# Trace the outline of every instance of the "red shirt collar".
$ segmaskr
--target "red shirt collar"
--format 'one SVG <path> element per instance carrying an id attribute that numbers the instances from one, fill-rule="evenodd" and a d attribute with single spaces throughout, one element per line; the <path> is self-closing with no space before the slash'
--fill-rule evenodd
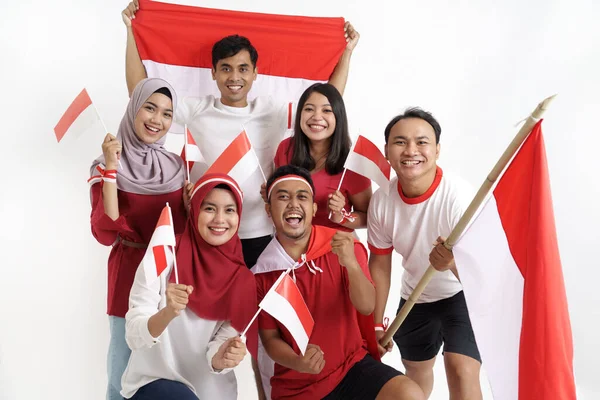
<path id="1" fill-rule="evenodd" d="M 402 200 L 407 204 L 413 205 L 421 203 L 429 199 L 438 187 L 441 181 L 443 173 L 442 169 L 438 166 L 436 166 L 436 174 L 434 180 L 429 188 L 422 195 L 415 197 L 409 198 L 404 195 L 401 186 L 399 179 L 398 181 L 397 190 Z"/>

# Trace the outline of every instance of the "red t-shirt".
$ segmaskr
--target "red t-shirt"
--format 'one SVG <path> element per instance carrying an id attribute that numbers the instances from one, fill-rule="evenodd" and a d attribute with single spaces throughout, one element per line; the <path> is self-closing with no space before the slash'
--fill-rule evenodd
<path id="1" fill-rule="evenodd" d="M 274 375 L 271 380 L 273 399 L 320 399 L 327 395 L 342 381 L 349 369 L 367 354 L 357 320 L 357 312 L 350 299 L 347 269 L 340 265 L 335 254 L 329 252 L 313 261 L 324 273 L 311 274 L 306 265 L 295 271 L 296 283 L 311 313 L 315 323 L 309 343 L 318 345 L 324 353 L 325 365 L 320 374 L 305 374 L 275 364 Z M 259 316 L 259 329 L 279 329 L 282 339 L 291 346 L 297 354 L 301 354 L 294 340 L 285 327 L 264 311 Z M 257 286 L 257 294 L 260 302 L 283 271 L 273 271 L 255 275 Z M 355 242 L 355 252 L 357 259 L 363 270 L 368 270 L 366 253 L 361 244 Z"/>
<path id="2" fill-rule="evenodd" d="M 342 176 L 342 172 L 334 175 L 330 175 L 323 169 L 311 174 L 315 188 L 315 201 L 317 204 L 317 212 L 311 223 L 315 225 L 326 226 L 334 229 L 346 231 L 353 231 L 329 220 L 329 208 L 328 204 L 329 200 L 328 195 L 336 191 Z M 347 170 L 340 190 L 346 199 L 346 203 L 345 207 L 346 211 L 351 211 L 352 205 L 350 199 L 350 195 L 355 195 L 367 189 L 371 186 L 371 180 L 352 171 Z M 291 138 L 286 138 L 279 144 L 274 161 L 276 168 L 290 163 L 292 154 L 290 150 L 288 155 L 288 150 L 291 144 Z"/>
<path id="3" fill-rule="evenodd" d="M 171 193 L 156 195 L 144 195 L 118 191 L 119 217 L 115 222 L 105 214 L 102 198 L 102 187 L 100 183 L 96 183 L 91 187 L 92 201 L 91 224 L 92 233 L 99 243 L 107 246 L 113 245 L 108 261 L 108 277 L 107 314 L 113 316 L 124 317 L 128 310 L 129 295 L 136 271 L 147 249 L 127 246 L 120 241 L 115 244 L 117 237 L 126 240 L 142 244 L 148 244 L 153 233 L 162 210 L 168 201 L 172 210 L 175 233 L 179 234 L 183 232 L 187 216 L 183 203 L 183 188 Z"/>

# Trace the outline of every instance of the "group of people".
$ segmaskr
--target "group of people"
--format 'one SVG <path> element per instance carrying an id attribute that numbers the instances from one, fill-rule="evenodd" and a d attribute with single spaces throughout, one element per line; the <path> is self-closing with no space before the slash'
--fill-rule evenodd
<path id="1" fill-rule="evenodd" d="M 471 190 L 457 178 L 447 176 L 437 164 L 441 127 L 432 114 L 415 107 L 392 119 L 385 130 L 385 154 L 396 174 L 388 190 L 372 192 L 370 180 L 349 170 L 338 189 L 351 144 L 343 97 L 351 56 L 360 36 L 350 23 L 345 24 L 346 47 L 328 82 L 311 85 L 297 101 L 292 137 L 284 139 L 288 118 L 288 104 L 277 104 L 270 98 L 247 99 L 256 76 L 258 53 L 248 38 L 235 35 L 220 39 L 212 48 L 212 75 L 222 96 L 178 99 L 172 86 L 163 79 L 148 78 L 137 50 L 132 26 L 139 4 L 133 0 L 121 14 L 127 29 L 126 74 L 130 100 L 116 136 L 107 134 L 102 144 L 102 155 L 91 164 L 91 232 L 102 245 L 113 246 L 108 261 L 108 312 L 110 325 L 107 399 L 236 399 L 238 395 L 234 369 L 250 351 L 260 399 L 427 399 L 433 389 L 433 365 L 442 344 L 451 399 L 480 399 L 479 372 L 481 362 L 452 255 L 442 244 L 470 202 Z M 209 166 L 238 134 L 242 123 L 254 144 L 267 183 L 259 170 L 242 183 L 224 174 L 204 174 L 195 167 L 188 183 L 183 160 L 163 147 L 173 120 L 187 125 Z M 393 250 L 403 256 L 402 306 L 430 262 L 439 271 L 394 337 L 406 369 L 406 375 L 380 361 L 391 346 L 378 343 L 386 328 L 383 318 L 390 287 Z M 283 271 L 289 269 L 313 318 L 314 327 L 304 354 L 284 325 L 263 311 L 242 337 L 259 304 Z M 148 281 L 140 265 L 163 207 L 169 202 L 176 238 L 177 281 L 172 265 L 156 280 Z M 367 228 L 369 252 L 352 231 Z"/>

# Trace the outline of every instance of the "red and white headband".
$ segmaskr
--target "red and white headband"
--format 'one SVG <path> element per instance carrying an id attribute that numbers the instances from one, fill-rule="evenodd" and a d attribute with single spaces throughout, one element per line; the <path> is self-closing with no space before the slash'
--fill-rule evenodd
<path id="1" fill-rule="evenodd" d="M 194 196 L 198 190 L 207 184 L 214 182 L 219 182 L 227 184 L 229 186 L 234 188 L 239 195 L 240 199 L 243 200 L 243 194 L 241 190 L 235 181 L 228 179 L 220 177 L 214 177 L 216 178 L 211 178 L 204 181 L 197 185 L 194 189 L 190 197 L 190 201 Z"/>
<path id="2" fill-rule="evenodd" d="M 285 175 L 276 179 L 271 185 L 268 190 L 267 197 L 267 199 L 270 199 L 271 194 L 275 186 L 279 183 L 284 181 L 288 181 L 292 180 L 304 182 L 309 188 L 312 196 L 313 195 L 314 197 L 314 193 L 310 184 L 306 179 L 298 175 L 290 174 L 289 175 Z"/>

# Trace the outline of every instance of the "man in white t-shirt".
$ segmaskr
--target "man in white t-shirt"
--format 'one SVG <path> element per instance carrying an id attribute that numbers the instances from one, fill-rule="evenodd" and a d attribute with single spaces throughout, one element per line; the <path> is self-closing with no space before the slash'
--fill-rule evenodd
<path id="1" fill-rule="evenodd" d="M 430 263 L 438 270 L 418 301 L 394 337 L 399 348 L 407 376 L 416 381 L 428 397 L 433 389 L 433 367 L 442 342 L 445 367 L 451 399 L 482 399 L 479 377 L 481 360 L 471 325 L 464 297 L 451 253 L 442 244 L 457 223 L 471 201 L 473 193 L 470 187 L 461 180 L 443 173 L 436 163 L 439 155 L 441 127 L 431 114 L 415 107 L 392 119 L 385 129 L 385 155 L 398 176 L 390 182 L 389 195 L 380 189 L 371 198 L 368 213 L 368 241 L 371 252 L 369 265 L 377 296 L 374 314 L 378 339 L 384 334 L 383 318 L 390 287 L 392 256 L 394 250 L 401 255 L 404 269 L 399 310 L 412 292 Z M 382 353 L 391 350 L 391 344 L 387 349 L 379 348 Z"/>
<path id="2" fill-rule="evenodd" d="M 270 176 L 274 167 L 273 162 L 278 145 L 283 138 L 293 118 L 294 107 L 289 103 L 279 104 L 269 97 L 260 97 L 248 102 L 248 93 L 257 77 L 256 65 L 259 54 L 247 38 L 235 35 L 224 38 L 214 44 L 212 51 L 212 76 L 222 97 L 186 98 L 179 102 L 175 112 L 175 120 L 182 125 L 186 123 L 208 165 L 196 164 L 190 174 L 192 183 L 196 181 L 241 131 L 244 127 L 255 150 L 265 176 Z M 250 269 L 272 238 L 273 226 L 266 213 L 260 191 L 265 179 L 258 168 L 245 182 L 239 182 L 244 194 L 244 209 L 239 230 L 246 265 Z M 127 29 L 126 76 L 128 89 L 130 94 L 139 81 L 148 76 L 138 53 L 130 21 L 139 7 L 135 0 L 121 13 Z M 328 81 L 343 94 L 347 79 L 351 55 L 359 39 L 359 34 L 347 21 L 344 27 L 347 45 Z"/>

